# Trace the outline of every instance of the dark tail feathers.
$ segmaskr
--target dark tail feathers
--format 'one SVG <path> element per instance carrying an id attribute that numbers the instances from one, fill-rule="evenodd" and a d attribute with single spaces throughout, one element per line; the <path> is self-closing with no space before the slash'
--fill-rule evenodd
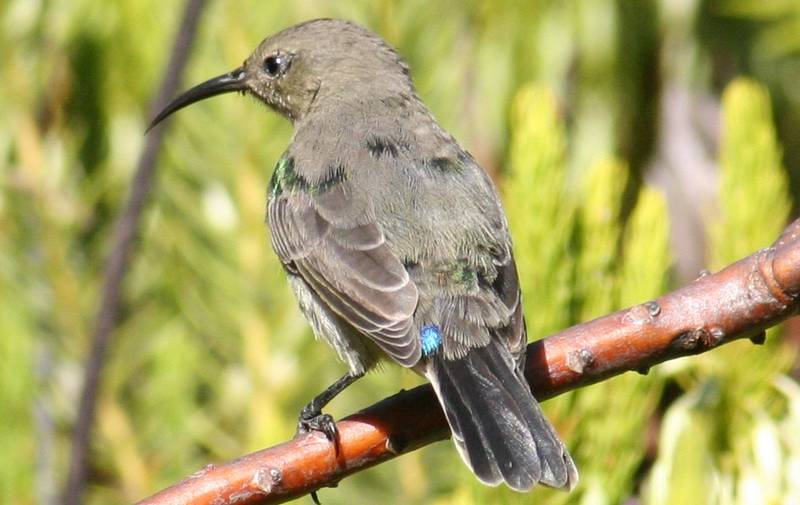
<path id="1" fill-rule="evenodd" d="M 576 466 L 515 367 L 509 350 L 494 340 L 487 347 L 472 349 L 464 358 L 450 361 L 439 355 L 432 358 L 426 374 L 436 390 L 452 431 L 454 442 L 462 458 L 482 482 L 495 486 L 504 481 L 512 490 L 527 491 L 539 482 L 551 487 L 571 489 L 578 481 Z"/>

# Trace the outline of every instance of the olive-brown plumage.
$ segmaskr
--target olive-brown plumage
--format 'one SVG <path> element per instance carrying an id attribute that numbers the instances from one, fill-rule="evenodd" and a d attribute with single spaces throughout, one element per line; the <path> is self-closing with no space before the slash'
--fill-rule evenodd
<path id="1" fill-rule="evenodd" d="M 320 429 L 335 437 L 335 423 L 320 410 L 329 400 L 385 357 L 430 379 L 444 409 L 458 452 L 480 480 L 492 486 L 504 482 L 513 489 L 528 490 L 537 483 L 569 489 L 578 481 L 575 465 L 529 390 L 523 376 L 526 338 L 520 293 L 507 222 L 492 182 L 469 154 L 437 124 L 414 90 L 408 66 L 394 49 L 370 32 L 348 21 L 322 19 L 296 25 L 265 39 L 240 68 L 195 87 L 166 107 L 153 124 L 186 105 L 223 92 L 240 91 L 253 95 L 294 123 L 294 138 L 276 165 L 269 187 L 268 220 L 273 248 L 282 261 L 301 309 L 318 337 L 331 345 L 350 369 L 347 374 L 312 401 L 300 415 L 299 429 Z"/>

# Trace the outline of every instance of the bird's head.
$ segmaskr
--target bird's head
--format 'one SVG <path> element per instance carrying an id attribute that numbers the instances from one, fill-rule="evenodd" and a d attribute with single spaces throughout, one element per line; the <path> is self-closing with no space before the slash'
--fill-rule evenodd
<path id="1" fill-rule="evenodd" d="M 399 54 L 378 36 L 351 22 L 331 19 L 318 19 L 288 28 L 265 39 L 239 68 L 195 86 L 176 98 L 161 111 L 151 123 L 151 128 L 176 111 L 193 103 L 219 94 L 236 91 L 252 95 L 292 121 L 299 121 L 311 111 L 376 95 L 380 98 L 401 93 L 414 93 L 408 67 Z"/>

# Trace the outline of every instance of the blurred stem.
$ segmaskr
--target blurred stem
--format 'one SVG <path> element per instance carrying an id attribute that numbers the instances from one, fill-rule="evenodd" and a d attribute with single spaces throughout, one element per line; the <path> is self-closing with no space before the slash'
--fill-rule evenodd
<path id="1" fill-rule="evenodd" d="M 91 436 L 95 418 L 100 377 L 104 365 L 111 336 L 118 324 L 122 305 L 122 283 L 129 269 L 139 229 L 139 223 L 153 185 L 155 162 L 164 136 L 164 127 L 156 127 L 147 137 L 139 159 L 129 200 L 125 209 L 116 224 L 112 249 L 107 261 L 102 295 L 86 366 L 78 413 L 74 428 L 68 476 L 63 495 L 63 504 L 76 505 L 80 503 L 87 479 Z M 206 4 L 205 0 L 187 0 L 180 27 L 176 36 L 168 64 L 156 98 L 152 104 L 151 115 L 165 106 L 168 100 L 177 93 L 183 71 L 186 65 L 202 11 Z"/>

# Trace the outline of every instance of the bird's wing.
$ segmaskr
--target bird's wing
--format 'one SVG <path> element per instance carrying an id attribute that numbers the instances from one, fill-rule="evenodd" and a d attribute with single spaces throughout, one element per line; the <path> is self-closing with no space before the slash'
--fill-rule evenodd
<path id="1" fill-rule="evenodd" d="M 526 339 L 517 273 L 513 258 L 508 250 L 495 255 L 485 255 L 481 266 L 463 261 L 449 261 L 423 270 L 415 266 L 409 272 L 423 295 L 415 316 L 421 324 L 434 324 L 441 332 L 441 351 L 446 359 L 457 359 L 463 357 L 473 349 L 485 347 L 491 340 L 500 340 L 516 359 L 523 356 Z M 428 354 L 429 349 L 423 349 L 423 353 Z"/>
<path id="2" fill-rule="evenodd" d="M 423 328 L 431 324 L 441 331 L 441 351 L 448 360 L 463 357 L 472 349 L 485 347 L 492 339 L 502 341 L 515 357 L 523 356 L 526 343 L 518 278 L 507 222 L 496 191 L 489 177 L 467 153 L 460 151 L 453 155 L 434 158 L 418 169 L 415 175 L 422 181 L 417 184 L 423 188 L 416 196 L 423 200 L 416 205 L 432 215 L 418 219 L 424 226 L 430 222 L 427 243 L 437 246 L 428 248 L 426 260 L 408 263 L 409 274 L 421 294 L 414 321 Z M 430 354 L 433 346 L 423 344 L 423 354 Z M 423 184 L 426 179 L 434 180 L 431 184 Z M 447 201 L 447 209 L 440 204 Z"/>
<path id="3" fill-rule="evenodd" d="M 287 267 L 297 272 L 326 304 L 348 323 L 375 342 L 379 347 L 401 365 L 412 366 L 419 360 L 421 353 L 419 340 L 411 331 L 418 293 L 403 264 L 387 247 L 383 233 L 378 224 L 363 215 L 353 222 L 336 218 L 346 213 L 351 203 L 345 184 L 340 180 L 331 180 L 313 186 L 300 181 L 298 174 L 286 175 L 291 166 L 285 166 L 275 174 L 284 180 L 273 179 L 268 211 L 268 220 L 274 249 Z"/>

